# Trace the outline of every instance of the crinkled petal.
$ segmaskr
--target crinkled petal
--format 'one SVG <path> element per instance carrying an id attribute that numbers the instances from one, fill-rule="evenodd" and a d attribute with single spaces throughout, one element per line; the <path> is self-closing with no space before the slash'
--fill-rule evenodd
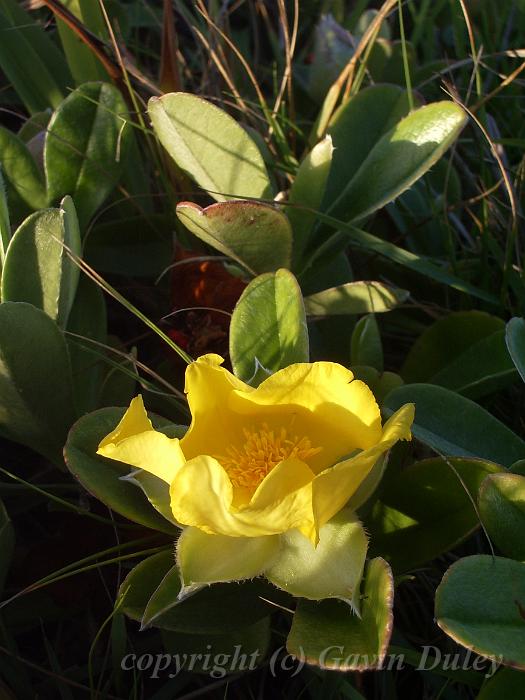
<path id="1" fill-rule="evenodd" d="M 318 362 L 311 364 L 295 364 L 279 371 L 261 383 L 257 389 L 247 392 L 237 389 L 230 394 L 228 408 L 230 414 L 235 413 L 249 421 L 267 422 L 271 428 L 284 426 L 288 432 L 299 437 L 307 436 L 312 446 L 323 448 L 318 454 L 308 459 L 309 464 L 315 472 L 320 472 L 357 448 L 367 449 L 379 441 L 382 434 L 380 412 L 372 392 L 363 382 L 354 379 L 351 371 L 335 363 L 327 362 Z"/>
<path id="2" fill-rule="evenodd" d="M 406 404 L 397 411 L 385 424 L 381 441 L 369 449 L 363 451 L 351 458 L 343 461 L 317 475 L 312 485 L 312 496 L 314 517 L 317 527 L 321 527 L 333 517 L 347 502 L 356 491 L 381 455 L 390 449 L 398 440 L 403 439 L 407 440 L 411 438 L 410 428 L 414 418 L 414 404 Z"/>
<path id="3" fill-rule="evenodd" d="M 221 366 L 224 360 L 218 355 L 208 353 L 189 365 L 186 371 L 185 389 L 192 416 L 192 424 L 181 442 L 181 447 L 188 460 L 203 454 L 224 455 L 232 444 L 237 444 L 244 434 L 235 419 L 227 409 L 229 396 L 235 390 L 246 392 L 253 391 L 251 387 L 240 380 Z"/>
<path id="4" fill-rule="evenodd" d="M 219 534 L 231 537 L 255 537 L 277 534 L 312 520 L 311 483 L 313 474 L 301 460 L 289 459 L 276 466 L 260 485 L 247 505 L 237 508 L 233 504 L 233 487 L 227 474 L 218 461 L 208 456 L 200 456 L 189 461 L 178 472 L 171 486 L 171 505 L 174 517 L 183 524 L 196 527 L 209 534 Z"/>
<path id="5" fill-rule="evenodd" d="M 278 535 L 246 538 L 246 537 L 235 538 L 222 535 L 210 535 L 194 527 L 186 527 L 177 543 L 177 563 L 181 573 L 182 585 L 186 587 L 204 583 L 208 584 L 222 582 L 237 581 L 258 576 L 275 561 L 280 548 L 280 540 Z"/>
<path id="6" fill-rule="evenodd" d="M 141 395 L 133 399 L 117 428 L 102 440 L 97 451 L 101 455 L 130 465 L 148 472 L 168 483 L 172 481 L 177 471 L 184 463 L 185 459 L 178 439 L 172 439 L 161 433 L 154 430 L 145 410 Z"/>

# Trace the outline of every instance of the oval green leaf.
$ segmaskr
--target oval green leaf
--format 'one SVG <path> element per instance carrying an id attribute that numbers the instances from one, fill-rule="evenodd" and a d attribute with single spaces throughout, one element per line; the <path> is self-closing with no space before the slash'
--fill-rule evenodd
<path id="1" fill-rule="evenodd" d="M 125 409 L 115 408 L 104 408 L 82 417 L 70 430 L 64 449 L 64 458 L 71 473 L 77 478 L 87 491 L 118 513 L 131 520 L 145 526 L 174 536 L 179 530 L 158 513 L 149 502 L 142 490 L 135 485 L 121 478 L 129 474 L 130 467 L 96 454 L 100 441 L 113 430 L 123 416 Z M 156 428 L 162 430 L 170 425 L 166 420 L 151 416 Z"/>
<path id="2" fill-rule="evenodd" d="M 141 620 L 148 601 L 167 573 L 174 566 L 174 553 L 172 549 L 153 554 L 136 565 L 128 574 L 120 586 L 117 597 L 117 602 L 119 609 L 132 619 L 137 621 Z"/>
<path id="3" fill-rule="evenodd" d="M 525 564 L 508 559 L 486 555 L 476 555 L 461 559 L 449 568 L 436 592 L 435 613 L 437 624 L 455 641 L 477 653 L 512 667 L 525 670 Z"/>
<path id="4" fill-rule="evenodd" d="M 511 357 L 522 379 L 525 383 L 525 319 L 514 317 L 508 323 L 506 327 L 506 344 Z"/>
<path id="5" fill-rule="evenodd" d="M 177 215 L 181 222 L 195 235 L 206 243 L 239 263 L 254 275 L 266 272 L 272 272 L 281 267 L 289 268 L 292 245 L 292 233 L 289 219 L 276 207 L 255 202 L 239 201 L 231 201 L 214 204 L 203 209 L 197 205 L 189 202 L 184 202 L 177 205 Z"/>
<path id="6" fill-rule="evenodd" d="M 369 314 L 360 319 L 355 326 L 351 338 L 351 365 L 363 365 L 372 367 L 381 372 L 383 371 L 383 352 L 382 343 L 377 322 L 375 318 L 374 314 Z"/>
<path id="7" fill-rule="evenodd" d="M 28 148 L 21 138 L 4 127 L 0 127 L 0 162 L 7 191 L 7 197 L 12 218 L 18 220 L 31 211 L 45 207 L 47 202 L 46 190 L 43 176 L 31 154 Z"/>
<path id="8" fill-rule="evenodd" d="M 10 242 L 6 257 L 1 286 L 3 301 L 27 302 L 41 309 L 62 328 L 65 328 L 75 297 L 81 269 L 70 257 L 66 248 L 72 251 L 76 256 L 81 256 L 81 244 L 77 218 L 75 208 L 70 197 L 65 197 L 59 209 L 43 209 L 28 217 L 17 230 Z"/>
<path id="9" fill-rule="evenodd" d="M 407 402 L 415 402 L 416 410 L 415 421 L 412 428 L 413 435 L 422 442 L 446 455 L 480 458 L 500 464 L 508 468 L 516 461 L 525 457 L 525 442 L 502 423 L 476 403 L 445 388 L 428 384 L 411 384 L 395 389 L 387 395 L 383 409 L 388 417 Z"/>
<path id="10" fill-rule="evenodd" d="M 304 252 L 308 246 L 312 229 L 316 221 L 316 211 L 320 208 L 331 166 L 333 151 L 332 137 L 328 136 L 321 141 L 309 152 L 300 165 L 290 190 L 288 202 L 293 206 L 287 207 L 286 211 L 292 226 L 294 236 L 293 251 L 294 264 L 298 265 Z"/>
<path id="11" fill-rule="evenodd" d="M 477 696 L 476 700 L 504 700 L 507 698 L 516 698 L 525 697 L 525 675 L 521 672 L 508 668 L 503 668 L 484 685 L 481 691 Z"/>
<path id="12" fill-rule="evenodd" d="M 67 329 L 67 343 L 71 361 L 74 396 L 78 414 L 82 415 L 94 410 L 99 407 L 99 396 L 101 392 L 102 373 L 106 366 L 105 361 L 105 348 L 95 343 L 107 344 L 107 317 L 104 296 L 99 286 L 84 274 L 80 280 L 68 320 Z M 118 403 L 113 403 L 109 405 L 123 405 Z"/>
<path id="13" fill-rule="evenodd" d="M 164 147 L 179 167 L 216 200 L 221 201 L 238 197 L 257 198 L 271 198 L 271 188 L 264 161 L 256 145 L 249 135 L 234 119 L 221 109 L 207 101 L 192 94 L 179 92 L 151 98 L 148 104 L 148 111 L 155 133 Z"/>
<path id="14" fill-rule="evenodd" d="M 446 387 L 472 399 L 476 399 L 514 383 L 517 373 L 506 346 L 504 330 L 500 330 L 482 339 L 471 346 L 457 358 L 432 377 L 431 382 Z"/>
<path id="15" fill-rule="evenodd" d="M 352 315 L 388 312 L 406 301 L 409 295 L 408 291 L 373 281 L 357 281 L 326 289 L 318 293 L 307 296 L 304 300 L 307 315 L 320 317 L 335 315 Z"/>
<path id="16" fill-rule="evenodd" d="M 155 594 L 164 609 L 163 614 L 155 619 L 155 626 L 174 631 L 185 633 L 207 634 L 228 633 L 246 625 L 250 625 L 267 616 L 272 610 L 271 604 L 263 601 L 262 597 L 270 601 L 280 600 L 278 594 L 269 584 L 261 580 L 233 585 L 227 584 L 217 584 L 206 588 L 191 596 L 179 601 L 180 579 L 174 563 L 174 552 L 172 550 L 152 555 L 133 568 L 120 587 L 118 598 L 121 602 L 120 609 L 131 618 L 140 622 L 143 618 L 147 605 Z"/>
<path id="17" fill-rule="evenodd" d="M 410 107 L 407 92 L 397 86 L 389 85 L 376 85 L 363 90 L 342 104 L 334 114 L 329 129 L 334 148 L 331 171 L 329 176 L 324 199 L 324 210 L 329 210 L 339 198 L 377 142 L 409 113 Z"/>
<path id="18" fill-rule="evenodd" d="M 362 220 L 397 197 L 406 190 L 420 177 L 431 168 L 457 138 L 467 121 L 467 116 L 463 109 L 452 102 L 444 101 L 427 105 L 411 113 L 403 119 L 377 142 L 339 196 L 328 210 L 331 215 L 346 221 Z"/>
<path id="19" fill-rule="evenodd" d="M 0 15 L 0 30 L 2 37 L 0 44 L 0 63 L 5 74 L 30 113 L 34 113 L 58 105 L 67 91 L 67 86 L 71 85 L 71 78 L 63 55 L 44 28 L 28 14 L 17 0 L 2 0 Z"/>
<path id="20" fill-rule="evenodd" d="M 235 374 L 245 381 L 260 381 L 264 376 L 264 371 L 274 372 L 296 362 L 309 362 L 309 344 L 303 300 L 299 286 L 294 276 L 286 270 L 282 269 L 273 274 L 269 273 L 258 277 L 250 283 L 241 296 L 233 312 L 230 329 L 230 357 Z M 257 370 L 263 368 L 262 373 Z"/>
<path id="21" fill-rule="evenodd" d="M 434 376 L 451 364 L 472 346 L 504 328 L 504 322 L 499 318 L 484 312 L 476 311 L 463 311 L 450 314 L 434 323 L 422 333 L 413 345 L 409 352 L 402 368 L 401 373 L 406 382 L 427 382 Z"/>
<path id="22" fill-rule="evenodd" d="M 128 150 L 130 127 L 127 123 L 129 119 L 126 103 L 118 89 L 107 83 L 92 82 L 84 84 L 71 93 L 56 110 L 48 126 L 44 151 L 44 160 L 49 202 L 53 204 L 68 194 L 74 199 L 82 232 L 91 217 L 111 192 L 118 182 Z"/>
<path id="23" fill-rule="evenodd" d="M 404 572 L 428 562 L 454 547 L 474 532 L 480 525 L 474 504 L 480 485 L 487 476 L 498 472 L 502 469 L 497 465 L 479 460 L 451 458 L 447 461 L 438 458 L 420 461 L 390 475 L 388 471 L 382 482 L 379 499 L 366 519 L 366 526 L 371 535 L 371 550 L 387 559 L 396 572 Z"/>
<path id="24" fill-rule="evenodd" d="M 479 491 L 479 509 L 485 525 L 490 536 L 501 552 L 507 556 L 523 561 L 525 560 L 525 540 L 523 536 L 525 529 L 525 477 L 515 474 L 497 474 L 486 478 Z"/>
<path id="25" fill-rule="evenodd" d="M 73 404 L 71 372 L 70 362 L 64 338 L 58 327 L 44 312 L 29 304 L 21 302 L 5 302 L 0 305 L 0 432 L 10 439 L 36 450 L 58 464 L 63 463 L 61 454 L 68 430 L 76 417 Z"/>

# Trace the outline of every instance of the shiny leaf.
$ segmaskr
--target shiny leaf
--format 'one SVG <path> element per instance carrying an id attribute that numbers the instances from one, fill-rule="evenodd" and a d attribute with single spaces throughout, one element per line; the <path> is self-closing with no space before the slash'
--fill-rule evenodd
<path id="1" fill-rule="evenodd" d="M 250 283 L 241 296 L 233 312 L 230 329 L 230 356 L 235 374 L 245 381 L 251 380 L 259 369 L 263 368 L 258 380 L 264 377 L 265 372 L 274 372 L 296 362 L 309 362 L 309 344 L 303 300 L 296 280 L 292 274 L 283 268 L 274 274 L 270 273 L 258 277 Z"/>
<path id="2" fill-rule="evenodd" d="M 115 187 L 119 179 L 128 150 L 130 127 L 127 123 L 129 119 L 126 104 L 119 90 L 110 84 L 93 82 L 84 84 L 68 95 L 55 112 L 49 124 L 45 144 L 44 159 L 49 201 L 54 203 L 68 194 L 74 199 L 82 232 L 91 217 Z"/>
<path id="3" fill-rule="evenodd" d="M 148 111 L 155 133 L 163 146 L 181 169 L 218 201 L 241 197 L 266 198 L 271 197 L 270 184 L 263 159 L 256 145 L 246 131 L 228 114 L 213 104 L 195 95 L 179 92 L 151 98 L 148 105 Z"/>
<path id="4" fill-rule="evenodd" d="M 78 222 L 74 205 L 70 197 L 65 197 L 59 209 L 46 209 L 36 212 L 23 222 L 14 234 L 7 252 L 2 280 L 2 299 L 6 301 L 27 302 L 41 309 L 61 327 L 65 328 L 74 300 L 81 270 L 68 254 L 67 248 L 79 257 L 81 253 L 81 246 Z M 20 269 L 24 269 L 24 275 L 20 274 Z"/>
<path id="5" fill-rule="evenodd" d="M 383 409 L 387 417 L 407 402 L 414 402 L 416 406 L 415 421 L 412 428 L 413 435 L 422 442 L 447 455 L 480 458 L 510 467 L 512 463 L 525 457 L 525 442 L 501 422 L 476 403 L 444 388 L 429 384 L 411 384 L 395 389 L 386 398 Z"/>

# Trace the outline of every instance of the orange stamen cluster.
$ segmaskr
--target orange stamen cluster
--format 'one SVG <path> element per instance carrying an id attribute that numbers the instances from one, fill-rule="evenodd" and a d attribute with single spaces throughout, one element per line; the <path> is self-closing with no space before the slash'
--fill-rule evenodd
<path id="1" fill-rule="evenodd" d="M 304 461 L 319 453 L 322 448 L 312 448 L 309 438 L 293 436 L 288 437 L 286 429 L 282 427 L 278 432 L 269 429 L 268 425 L 264 423 L 262 429 L 255 431 L 243 430 L 246 440 L 242 447 L 229 447 L 226 456 L 217 457 L 221 464 L 227 472 L 234 486 L 244 488 L 255 489 L 273 468 L 285 459 L 294 458 Z"/>

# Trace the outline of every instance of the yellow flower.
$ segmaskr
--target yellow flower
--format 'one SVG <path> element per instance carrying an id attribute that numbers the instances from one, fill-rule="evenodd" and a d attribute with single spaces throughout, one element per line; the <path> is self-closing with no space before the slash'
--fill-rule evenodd
<path id="1" fill-rule="evenodd" d="M 169 485 L 171 510 L 178 524 L 195 528 L 206 534 L 231 538 L 266 538 L 298 529 L 315 546 L 319 541 L 319 532 L 345 505 L 367 476 L 378 459 L 400 439 L 409 439 L 414 410 L 412 403 L 405 405 L 382 426 L 380 412 L 372 393 L 364 383 L 354 379 L 351 371 L 336 363 L 324 362 L 292 365 L 275 373 L 255 388 L 242 382 L 221 366 L 223 359 L 216 355 L 206 355 L 189 365 L 186 374 L 186 391 L 192 416 L 190 428 L 181 440 L 169 438 L 154 430 L 147 416 L 140 396 L 135 398 L 117 428 L 100 443 L 98 453 L 152 473 Z"/>

